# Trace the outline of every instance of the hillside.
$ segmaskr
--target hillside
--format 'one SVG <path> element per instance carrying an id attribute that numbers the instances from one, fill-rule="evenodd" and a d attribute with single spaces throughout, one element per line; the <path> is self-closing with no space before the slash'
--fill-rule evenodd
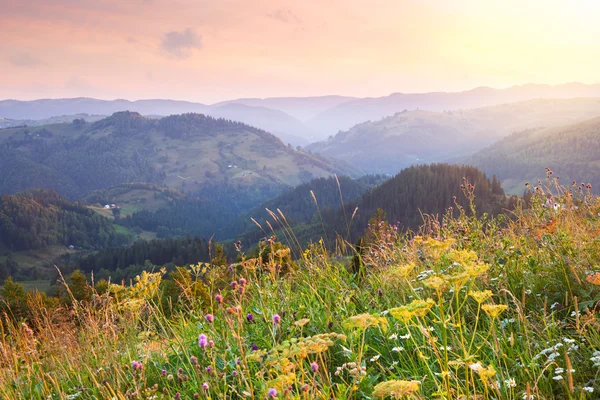
<path id="1" fill-rule="evenodd" d="M 0 100 L 0 128 L 25 125 L 35 126 L 61 122 L 69 122 L 77 117 L 92 122 L 117 112 L 126 111 L 137 112 L 145 116 L 152 117 L 188 113 L 200 113 L 218 118 L 223 118 L 241 122 L 254 126 L 272 133 L 281 139 L 285 144 L 290 143 L 295 146 L 307 144 L 311 141 L 320 140 L 326 137 L 324 133 L 306 126 L 304 122 L 329 108 L 354 98 L 338 96 L 325 96 L 321 97 L 290 98 L 244 99 L 231 100 L 210 105 L 197 103 L 171 100 L 141 100 L 135 101 L 121 100 L 102 100 L 90 98 L 46 99 L 28 101 Z"/>
<path id="2" fill-rule="evenodd" d="M 348 162 L 368 172 L 393 174 L 406 167 L 414 164 L 445 161 L 474 152 L 512 133 L 526 129 L 544 126 L 548 127 L 579 121 L 600 115 L 600 98 L 576 98 L 574 99 L 539 99 L 474 109 L 442 112 L 422 111 L 404 111 L 378 121 L 361 123 L 344 132 L 340 133 L 326 141 L 312 144 L 306 149 L 330 157 L 335 157 Z"/>
<path id="3" fill-rule="evenodd" d="M 121 112 L 94 123 L 86 123 L 81 121 L 37 127 L 12 128 L 0 130 L 0 166 L 4 172 L 0 178 L 0 193 L 11 193 L 36 187 L 54 189 L 71 198 L 77 198 L 92 190 L 104 189 L 127 182 L 145 182 L 158 184 L 189 193 L 199 192 L 205 187 L 220 184 L 236 185 L 245 188 L 265 188 L 293 186 L 314 178 L 328 176 L 334 173 L 353 173 L 352 168 L 341 163 L 295 150 L 267 132 L 241 123 L 194 114 L 187 114 L 156 119 L 146 118 L 137 113 Z"/>
<path id="4" fill-rule="evenodd" d="M 590 85 L 575 83 L 558 85 L 529 84 L 501 89 L 482 87 L 460 92 L 402 93 L 396 93 L 382 97 L 358 99 L 346 102 L 323 112 L 317 116 L 306 122 L 308 126 L 325 131 L 331 136 L 342 130 L 347 130 L 356 124 L 368 121 L 375 121 L 402 111 L 421 109 L 430 111 L 441 112 L 451 110 L 478 108 L 533 99 L 545 98 L 549 99 L 587 97 L 600 97 L 600 84 Z"/>
<path id="5" fill-rule="evenodd" d="M 465 159 L 462 161 L 477 166 L 485 171 L 494 172 L 507 190 L 513 193 L 522 193 L 526 182 L 536 183 L 538 179 L 545 180 L 545 168 L 551 168 L 554 177 L 559 177 L 562 185 L 569 185 L 575 181 L 579 183 L 591 184 L 595 192 L 600 186 L 600 118 L 595 118 L 582 122 L 558 127 L 533 129 L 513 134 Z"/>
<path id="6" fill-rule="evenodd" d="M 600 296 L 600 254 L 598 247 L 600 201 L 596 197 L 557 196 L 554 201 L 568 206 L 556 210 L 544 207 L 548 193 L 538 187 L 531 197 L 531 209 L 517 209 L 512 218 L 477 218 L 468 214 L 446 218 L 443 224 L 414 235 L 397 232 L 384 222 L 376 225 L 353 263 L 354 248 L 334 253 L 317 243 L 303 249 L 300 256 L 291 260 L 288 249 L 279 242 L 264 243 L 258 254 L 244 254 L 244 258 L 231 264 L 218 257 L 202 263 L 166 270 L 144 271 L 129 281 L 97 279 L 114 271 L 101 271 L 101 265 L 158 257 L 156 262 L 188 262 L 188 247 L 196 247 L 207 256 L 207 243 L 174 242 L 162 249 L 147 244 L 128 254 L 104 252 L 85 268 L 95 275 L 75 271 L 57 283 L 55 297 L 33 292 L 26 295 L 22 286 L 8 279 L 0 290 L 0 316 L 4 330 L 0 359 L 0 397 L 10 399 L 84 398 L 153 398 L 184 399 L 205 398 L 432 399 L 597 399 L 600 358 L 600 322 L 597 303 Z"/>
<path id="7" fill-rule="evenodd" d="M 322 238 L 331 246 L 338 235 L 353 242 L 364 235 L 369 226 L 369 220 L 376 215 L 396 225 L 400 231 L 415 230 L 424 223 L 423 216 L 430 215 L 437 221 L 453 206 L 455 214 L 457 204 L 464 208 L 469 208 L 469 198 L 464 195 L 474 196 L 474 204 L 480 213 L 498 214 L 511 207 L 514 200 L 506 197 L 498 181 L 494 178 L 490 179 L 476 167 L 442 164 L 412 166 L 403 170 L 392 178 L 376 185 L 359 196 L 345 197 L 343 209 L 339 200 L 332 197 L 328 207 L 322 207 L 320 217 L 315 213 L 314 202 L 309 193 L 305 195 L 307 209 L 312 204 L 312 213 L 308 213 L 301 218 L 287 218 L 288 214 L 292 216 L 299 212 L 296 208 L 278 204 L 286 217 L 286 221 L 275 211 L 277 217 L 266 217 L 264 212 L 255 211 L 258 220 L 268 234 L 273 233 L 264 221 L 268 221 L 287 244 L 297 251 L 299 245 L 317 241 Z M 257 229 L 253 229 L 240 236 L 245 245 L 251 245 L 266 234 Z M 465 183 L 472 184 L 473 188 L 461 188 Z M 298 207 L 299 198 L 289 203 Z M 319 192 L 314 193 L 319 199 Z M 335 194 L 330 189 L 330 195 Z"/>

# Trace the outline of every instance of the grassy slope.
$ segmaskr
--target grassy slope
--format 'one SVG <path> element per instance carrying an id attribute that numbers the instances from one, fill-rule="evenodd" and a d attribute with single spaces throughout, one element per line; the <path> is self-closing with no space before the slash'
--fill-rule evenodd
<path id="1" fill-rule="evenodd" d="M 386 398 L 401 392 L 409 398 L 534 399 L 594 399 L 600 389 L 600 320 L 597 309 L 600 290 L 600 249 L 598 242 L 600 200 L 591 196 L 554 198 L 560 208 L 543 208 L 547 196 L 543 191 L 533 199 L 533 212 L 517 213 L 518 220 L 504 224 L 493 220 L 476 220 L 465 215 L 445 222 L 425 237 L 403 237 L 383 225 L 364 260 L 371 265 L 362 277 L 352 274 L 342 262 L 315 245 L 305 252 L 298 270 L 280 276 L 274 260 L 256 269 L 254 260 L 229 270 L 198 271 L 206 283 L 207 296 L 194 297 L 191 283 L 179 300 L 187 311 L 168 319 L 153 299 L 157 292 L 152 282 L 159 276 L 144 276 L 136 287 L 119 289 L 119 300 L 102 302 L 102 308 L 78 308 L 75 325 L 53 320 L 63 309 L 52 310 L 50 316 L 29 323 L 38 330 L 36 335 L 16 324 L 3 339 L 0 368 L 0 397 L 43 399 L 50 395 L 86 398 L 193 398 L 194 393 L 207 398 L 265 397 L 292 398 Z M 229 282 L 246 278 L 245 291 L 232 290 Z M 199 334 L 215 344 L 200 348 Z M 225 297 L 223 305 L 214 300 L 217 293 Z M 215 322 L 203 318 L 210 312 Z"/>

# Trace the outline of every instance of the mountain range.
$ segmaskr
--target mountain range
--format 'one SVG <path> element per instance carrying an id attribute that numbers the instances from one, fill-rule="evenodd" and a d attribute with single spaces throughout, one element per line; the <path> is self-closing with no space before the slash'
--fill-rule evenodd
<path id="1" fill-rule="evenodd" d="M 346 130 L 359 123 L 378 120 L 405 110 L 415 110 L 419 109 L 438 112 L 482 107 L 539 98 L 549 98 L 600 97 L 600 84 L 569 83 L 560 85 L 550 85 L 530 84 L 502 89 L 482 87 L 460 92 L 394 93 L 384 97 L 362 98 L 339 96 L 258 98 L 235 99 L 210 105 L 193 102 L 160 99 L 131 101 L 122 99 L 112 100 L 102 100 L 89 98 L 45 99 L 28 101 L 6 100 L 0 101 L 0 124 L 6 125 L 6 120 L 13 119 L 15 124 L 23 124 L 23 120 L 35 120 L 80 114 L 108 116 L 119 111 L 137 112 L 145 116 L 167 116 L 172 114 L 197 113 L 230 119 L 252 125 L 275 134 L 284 142 L 297 146 L 324 139 L 342 130 Z"/>
<path id="2" fill-rule="evenodd" d="M 325 141 L 314 143 L 306 147 L 307 150 L 343 160 L 367 172 L 393 174 L 410 165 L 452 160 L 477 151 L 513 133 L 533 128 L 557 126 L 600 116 L 600 98 L 574 98 L 572 99 L 537 99 L 480 108 L 440 112 L 422 110 L 404 111 L 374 122 L 364 122 Z"/>

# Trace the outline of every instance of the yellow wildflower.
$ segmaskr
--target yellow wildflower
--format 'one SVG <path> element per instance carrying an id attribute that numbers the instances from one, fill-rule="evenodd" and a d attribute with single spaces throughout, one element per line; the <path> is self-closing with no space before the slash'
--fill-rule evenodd
<path id="1" fill-rule="evenodd" d="M 508 308 L 506 305 L 500 305 L 486 304 L 482 306 L 482 308 L 485 313 L 493 319 L 497 318 L 498 316 Z"/>
<path id="2" fill-rule="evenodd" d="M 429 288 L 433 289 L 437 291 L 443 291 L 447 286 L 448 282 L 444 279 L 438 276 L 432 276 L 422 282 L 424 285 Z"/>
<path id="3" fill-rule="evenodd" d="M 405 380 L 391 380 L 384 382 L 380 383 L 374 387 L 373 393 L 373 397 L 378 398 L 386 398 L 390 397 L 395 398 L 399 398 L 413 394 L 419 391 L 420 386 L 420 382 L 413 380 L 409 381 Z"/>
<path id="4" fill-rule="evenodd" d="M 366 313 L 351 317 L 345 320 L 342 324 L 346 329 L 353 328 L 360 329 L 364 330 L 370 327 L 381 327 L 382 331 L 386 331 L 388 326 L 388 320 L 384 317 L 371 315 L 371 314 Z"/>
<path id="5" fill-rule="evenodd" d="M 389 312 L 393 317 L 406 323 L 414 317 L 424 317 L 428 313 L 435 303 L 433 299 L 428 299 L 426 300 L 414 300 L 407 305 L 394 308 L 389 310 Z"/>
<path id="6" fill-rule="evenodd" d="M 482 291 L 470 291 L 468 294 L 480 304 L 491 298 L 493 296 L 493 292 L 489 290 L 486 290 Z"/>

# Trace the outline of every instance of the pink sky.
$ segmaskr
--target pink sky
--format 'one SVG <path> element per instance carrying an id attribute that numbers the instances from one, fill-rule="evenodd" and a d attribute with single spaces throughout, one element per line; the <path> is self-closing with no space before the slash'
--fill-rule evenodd
<path id="1" fill-rule="evenodd" d="M 380 96 L 394 92 L 455 91 L 480 86 L 504 87 L 531 82 L 556 84 L 575 81 L 587 83 L 600 83 L 600 2 L 595 0 L 562 1 L 548 0 L 455 0 L 449 1 L 417 0 L 243 0 L 0 0 L 0 98 L 32 99 L 83 96 L 103 98 L 173 98 L 207 103 L 239 97 L 298 96 L 334 94 L 361 96 Z"/>

